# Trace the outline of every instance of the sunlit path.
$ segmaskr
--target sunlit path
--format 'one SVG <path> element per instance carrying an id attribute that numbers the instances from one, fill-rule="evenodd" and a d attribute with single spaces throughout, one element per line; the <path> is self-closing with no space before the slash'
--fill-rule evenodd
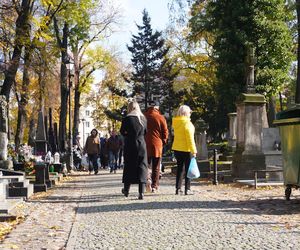
<path id="1" fill-rule="evenodd" d="M 85 173 L 72 177 L 71 181 L 66 182 L 52 191 L 48 197 L 31 200 L 27 205 L 28 215 L 24 222 L 17 226 L 3 243 L 0 249 L 9 249 L 13 246 L 17 249 L 64 249 L 65 245 L 67 249 L 232 249 L 296 249 L 300 246 L 299 213 L 299 195 L 295 192 L 295 198 L 290 202 L 284 201 L 283 196 L 279 196 L 283 189 L 253 191 L 224 185 L 214 186 L 194 183 L 193 188 L 195 195 L 174 195 L 174 184 L 175 178 L 168 174 L 162 178 L 159 194 L 146 193 L 144 200 L 138 200 L 138 187 L 133 185 L 128 199 L 121 194 L 121 173 L 111 174 L 106 171 L 101 170 L 99 175 L 89 175 Z"/>

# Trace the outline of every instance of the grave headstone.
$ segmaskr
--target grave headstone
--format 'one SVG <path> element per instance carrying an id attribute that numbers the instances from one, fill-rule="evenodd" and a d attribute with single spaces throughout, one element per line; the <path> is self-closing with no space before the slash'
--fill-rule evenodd
<path id="1" fill-rule="evenodd" d="M 210 163 L 208 159 L 208 150 L 207 145 L 206 130 L 208 129 L 208 125 L 202 119 L 198 119 L 195 123 L 195 140 L 197 151 L 197 159 L 198 167 L 201 173 L 202 173 L 202 177 L 206 177 L 204 173 L 209 173 L 210 171 Z"/>
<path id="2" fill-rule="evenodd" d="M 283 170 L 283 161 L 281 147 L 281 140 L 280 136 L 279 129 L 278 127 L 274 127 L 270 128 L 263 128 L 262 135 L 262 150 L 265 157 L 266 169 L 269 170 Z M 281 172 L 270 172 L 268 175 L 270 180 L 277 181 L 283 181 L 283 173 Z"/>
<path id="3" fill-rule="evenodd" d="M 44 116 L 42 111 L 40 111 L 38 115 L 38 120 L 36 137 L 35 142 L 35 154 L 38 155 L 45 156 L 47 152 L 47 145 L 45 127 L 44 120 Z"/>
<path id="4" fill-rule="evenodd" d="M 247 74 L 247 93 L 242 93 L 238 98 L 237 105 L 237 142 L 236 151 L 233 157 L 232 170 L 232 176 L 237 179 L 253 179 L 254 174 L 254 170 L 266 170 L 265 157 L 262 151 L 262 129 L 267 126 L 267 122 L 265 106 L 265 99 L 263 95 L 254 93 L 254 65 L 256 61 L 253 49 L 249 49 L 247 60 L 248 69 Z"/>
<path id="5" fill-rule="evenodd" d="M 48 129 L 49 146 L 52 153 L 53 155 L 56 151 L 57 152 L 56 140 L 53 126 L 52 119 L 52 110 L 53 109 L 49 108 L 49 131 Z"/>
<path id="6" fill-rule="evenodd" d="M 42 192 L 47 191 L 46 178 L 46 164 L 42 163 L 36 163 L 35 166 L 35 179 L 34 188 L 34 192 Z"/>
<path id="7" fill-rule="evenodd" d="M 7 103 L 5 97 L 6 96 L 0 95 L 0 160 L 5 161 L 7 160 L 7 150 L 8 140 L 7 135 L 8 131 L 7 122 Z"/>
<path id="8" fill-rule="evenodd" d="M 229 123 L 229 130 L 228 145 L 231 149 L 235 150 L 236 148 L 237 129 L 237 113 L 228 113 Z"/>
<path id="9" fill-rule="evenodd" d="M 7 110 L 8 104 L 7 104 L 5 96 L 1 95 L 0 96 L 0 168 L 8 169 L 12 169 L 13 167 L 12 161 L 7 159 L 8 149 L 7 151 L 8 141 L 8 119 Z"/>
<path id="10" fill-rule="evenodd" d="M 54 126 L 54 140 L 55 150 L 53 151 L 57 152 L 59 151 L 59 147 L 58 132 L 58 125 L 55 121 Z"/>

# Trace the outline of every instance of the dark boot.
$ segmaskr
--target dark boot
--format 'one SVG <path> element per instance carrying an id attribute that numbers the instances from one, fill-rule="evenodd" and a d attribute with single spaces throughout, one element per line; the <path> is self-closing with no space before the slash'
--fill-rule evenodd
<path id="1" fill-rule="evenodd" d="M 144 194 L 143 193 L 139 193 L 138 199 L 141 200 L 143 200 L 144 196 Z"/>
<path id="2" fill-rule="evenodd" d="M 129 193 L 129 191 L 124 189 L 123 187 L 121 191 L 122 191 L 122 195 L 123 193 L 125 197 L 128 197 Z"/>

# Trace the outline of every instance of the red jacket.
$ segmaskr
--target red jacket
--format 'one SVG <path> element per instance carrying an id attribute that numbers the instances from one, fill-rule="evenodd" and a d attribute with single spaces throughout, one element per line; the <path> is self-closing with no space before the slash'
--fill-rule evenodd
<path id="1" fill-rule="evenodd" d="M 162 153 L 163 145 L 167 143 L 168 135 L 168 130 L 166 120 L 160 113 L 159 110 L 156 109 L 152 107 L 146 111 L 145 116 L 147 120 L 147 132 L 145 138 L 147 149 L 147 153 L 148 157 L 162 157 Z"/>

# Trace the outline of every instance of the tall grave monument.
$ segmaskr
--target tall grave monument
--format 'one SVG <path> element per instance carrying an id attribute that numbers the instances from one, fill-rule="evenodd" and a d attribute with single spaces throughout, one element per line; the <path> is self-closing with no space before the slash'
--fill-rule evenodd
<path id="1" fill-rule="evenodd" d="M 254 49 L 250 48 L 248 51 L 247 60 L 247 91 L 239 96 L 236 103 L 237 109 L 237 134 L 236 151 L 233 157 L 232 172 L 233 177 L 237 179 L 253 179 L 254 174 L 253 171 L 266 169 L 265 157 L 262 151 L 262 128 L 268 127 L 267 122 L 265 104 L 265 99 L 263 95 L 255 93 L 254 78 L 254 66 L 256 62 L 256 59 L 254 55 Z"/>
<path id="2" fill-rule="evenodd" d="M 37 131 L 35 141 L 35 153 L 38 155 L 45 156 L 47 152 L 47 141 L 45 127 L 44 116 L 42 111 L 41 110 L 38 114 L 38 118 Z"/>
<path id="3" fill-rule="evenodd" d="M 8 136 L 8 125 L 7 108 L 7 104 L 6 99 L 4 95 L 0 95 L 0 168 L 11 169 L 12 167 L 12 162 L 7 160 L 7 156 Z"/>
<path id="4" fill-rule="evenodd" d="M 8 133 L 7 124 L 7 103 L 5 99 L 5 96 L 1 95 L 0 98 L 0 150 L 0 160 L 7 160 L 7 146 L 8 142 L 7 131 Z"/>

